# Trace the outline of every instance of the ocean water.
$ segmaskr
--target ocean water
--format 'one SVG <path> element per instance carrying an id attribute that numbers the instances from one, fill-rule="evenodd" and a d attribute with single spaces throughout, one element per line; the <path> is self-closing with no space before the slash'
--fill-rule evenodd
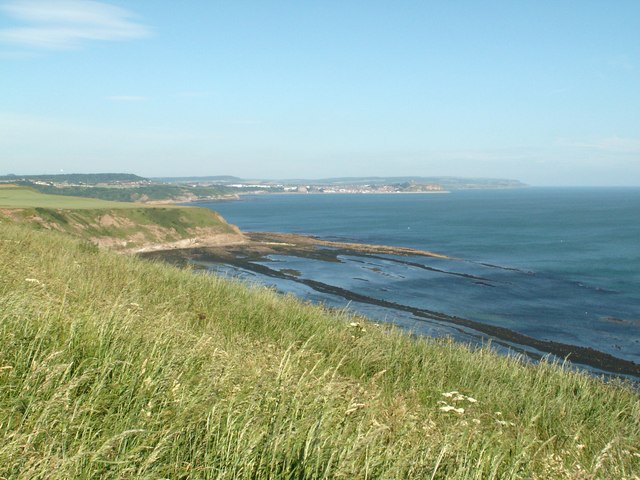
<path id="1" fill-rule="evenodd" d="M 270 257 L 261 262 L 273 270 L 298 271 L 300 279 L 309 279 L 396 304 L 431 310 L 518 332 L 537 339 L 591 348 L 640 364 L 640 188 L 527 188 L 510 190 L 457 191 L 447 194 L 368 195 L 269 195 L 245 197 L 239 201 L 200 203 L 219 212 L 230 222 L 247 231 L 265 231 L 307 234 L 331 240 L 409 247 L 443 253 L 457 260 L 383 255 L 372 257 L 342 256 L 339 263 L 282 255 Z M 269 285 L 310 300 L 341 308 L 347 307 L 375 319 L 396 323 L 419 334 L 438 336 L 451 335 L 467 342 L 486 338 L 467 328 L 417 317 L 404 310 L 351 301 L 346 298 L 321 291 L 297 281 L 261 275 L 253 271 L 217 264 L 206 264 L 211 270 Z"/>

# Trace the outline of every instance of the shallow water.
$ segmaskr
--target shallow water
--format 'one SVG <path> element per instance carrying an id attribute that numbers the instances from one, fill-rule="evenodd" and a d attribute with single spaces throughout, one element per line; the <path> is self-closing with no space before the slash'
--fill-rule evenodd
<path id="1" fill-rule="evenodd" d="M 269 231 L 308 234 L 332 240 L 402 246 L 434 251 L 462 259 L 454 261 L 424 257 L 366 256 L 342 256 L 340 264 L 284 255 L 265 258 L 264 265 L 276 270 L 296 271 L 299 279 L 310 279 L 389 302 L 432 310 L 514 330 L 535 338 L 592 348 L 640 364 L 640 188 L 593 189 L 528 188 L 513 190 L 460 191 L 449 194 L 377 195 L 270 195 L 246 197 L 239 201 L 200 203 L 217 211 L 245 231 Z M 394 309 L 348 301 L 342 297 L 317 291 L 292 279 L 279 279 L 227 266 L 208 264 L 210 269 L 271 285 L 304 298 L 339 308 L 348 307 L 376 319 L 394 322 L 418 333 L 432 335 L 453 335 L 464 340 L 479 338 L 470 331 L 435 321 L 430 322 Z"/>

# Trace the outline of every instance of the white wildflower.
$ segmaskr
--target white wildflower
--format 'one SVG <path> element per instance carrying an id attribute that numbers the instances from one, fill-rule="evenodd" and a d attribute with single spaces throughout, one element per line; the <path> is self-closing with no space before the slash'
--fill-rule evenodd
<path id="1" fill-rule="evenodd" d="M 451 412 L 453 412 L 459 414 L 463 414 L 465 410 L 463 409 L 465 408 L 457 408 L 453 406 L 449 405 L 446 405 L 439 407 L 439 410 L 446 413 Z"/>

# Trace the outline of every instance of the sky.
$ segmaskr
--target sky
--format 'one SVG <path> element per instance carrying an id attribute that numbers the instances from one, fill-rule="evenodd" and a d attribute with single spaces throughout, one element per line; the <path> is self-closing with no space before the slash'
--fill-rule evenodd
<path id="1" fill-rule="evenodd" d="M 540 0 L 530 1 L 224 0 L 146 0 L 128 1 L 58 0 L 0 0 L 0 174 L 128 172 L 150 177 L 173 176 L 235 175 L 246 178 L 315 178 L 345 176 L 453 176 L 514 178 L 533 185 L 640 185 L 640 1 Z"/>

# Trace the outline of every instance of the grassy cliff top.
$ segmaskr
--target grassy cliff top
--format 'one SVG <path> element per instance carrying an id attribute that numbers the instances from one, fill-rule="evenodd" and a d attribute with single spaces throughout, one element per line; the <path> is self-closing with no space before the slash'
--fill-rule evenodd
<path id="1" fill-rule="evenodd" d="M 168 248 L 190 244 L 200 244 L 242 241 L 242 236 L 238 229 L 228 223 L 216 213 L 208 209 L 203 208 L 176 206 L 149 206 L 135 203 L 115 202 L 86 198 L 44 194 L 28 188 L 12 186 L 0 186 L 0 223 L 25 223 L 37 228 L 64 232 L 102 246 L 121 249 L 137 249 L 164 246 Z"/>
<path id="2" fill-rule="evenodd" d="M 640 473 L 640 397 L 629 385 L 605 381 L 544 363 L 535 367 L 485 350 L 472 350 L 446 340 L 415 339 L 394 329 L 315 307 L 262 288 L 250 288 L 232 281 L 117 255 L 63 234 L 6 223 L 0 229 L 0 438 L 0 478 L 248 478 L 457 478 L 461 479 L 522 478 L 556 479 L 637 478 Z"/>

